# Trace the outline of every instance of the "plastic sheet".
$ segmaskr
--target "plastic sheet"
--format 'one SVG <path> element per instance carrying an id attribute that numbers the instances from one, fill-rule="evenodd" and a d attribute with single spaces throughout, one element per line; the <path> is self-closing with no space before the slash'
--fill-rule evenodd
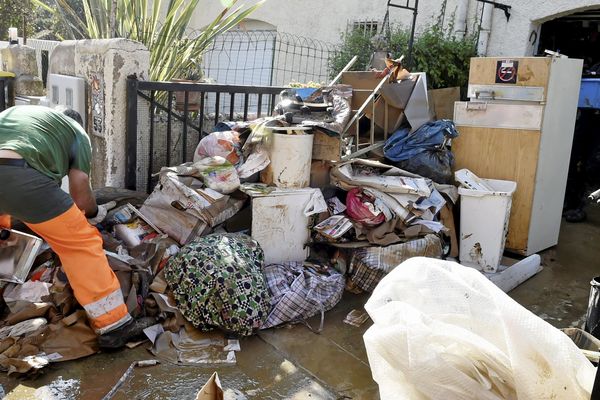
<path id="1" fill-rule="evenodd" d="M 564 334 L 514 301 L 476 270 L 455 263 L 419 257 L 411 259 L 401 264 L 382 280 L 365 306 L 375 324 L 363 335 L 374 379 L 379 383 L 381 399 L 442 399 L 446 400 L 463 399 L 497 400 L 502 399 L 554 399 L 589 400 L 596 370 L 571 340 Z"/>
<path id="2" fill-rule="evenodd" d="M 195 151 L 193 161 L 196 162 L 202 160 L 203 158 L 219 156 L 224 158 L 233 165 L 238 165 L 243 161 L 241 151 L 239 133 L 234 131 L 218 131 L 211 133 L 200 141 Z"/>
<path id="3" fill-rule="evenodd" d="M 458 136 L 458 132 L 455 127 L 453 122 L 449 120 L 437 120 L 439 121 L 428 122 L 415 131 L 411 133 L 409 128 L 403 128 L 394 133 L 386 142 L 384 146 L 384 151 L 385 157 L 392 161 L 396 162 L 408 160 L 420 153 L 424 152 L 429 149 L 439 148 L 447 138 L 454 138 Z"/>
<path id="4" fill-rule="evenodd" d="M 409 128 L 400 129 L 388 139 L 384 147 L 384 153 L 386 158 L 399 168 L 429 178 L 438 183 L 452 183 L 453 179 L 452 171 L 454 164 L 454 155 L 444 145 L 446 140 L 458 136 L 458 132 L 455 127 L 453 122 L 448 120 L 439 120 L 432 122 L 428 122 L 415 131 L 411 133 Z"/>

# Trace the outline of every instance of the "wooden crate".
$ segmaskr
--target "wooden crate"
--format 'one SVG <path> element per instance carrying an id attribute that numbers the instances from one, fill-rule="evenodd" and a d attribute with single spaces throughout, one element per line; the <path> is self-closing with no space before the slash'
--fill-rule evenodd
<path id="1" fill-rule="evenodd" d="M 366 117 L 374 119 L 375 125 L 389 134 L 394 132 L 402 122 L 404 118 L 403 110 L 406 105 L 415 86 L 415 82 L 407 80 L 402 82 L 390 83 L 385 83 L 381 89 L 382 96 L 375 103 L 375 108 L 373 111 L 373 105 L 371 101 L 365 110 Z M 351 71 L 343 73 L 340 83 L 352 85 L 353 91 L 353 96 L 351 106 L 353 110 L 357 110 L 362 106 L 369 96 L 380 82 L 382 78 L 376 78 L 376 73 L 371 71 Z M 352 127 L 350 132 L 353 132 Z"/>
<path id="2" fill-rule="evenodd" d="M 340 146 L 341 140 L 339 136 L 330 136 L 315 128 L 314 132 L 313 149 L 313 160 L 334 161 L 341 161 L 341 153 Z"/>
<path id="3" fill-rule="evenodd" d="M 460 100 L 460 87 L 449 87 L 451 88 L 433 89 L 428 91 L 429 102 L 430 110 L 435 120 L 436 119 L 453 119 L 454 111 L 454 103 Z"/>

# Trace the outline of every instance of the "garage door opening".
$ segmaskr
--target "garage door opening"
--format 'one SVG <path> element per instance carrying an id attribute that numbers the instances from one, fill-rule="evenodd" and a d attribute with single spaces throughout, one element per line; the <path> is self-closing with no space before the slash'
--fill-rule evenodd
<path id="1" fill-rule="evenodd" d="M 573 14 L 546 22 L 542 25 L 539 43 L 538 54 L 542 55 L 546 49 L 559 52 L 572 58 L 580 58 L 584 60 L 584 75 L 588 75 L 599 67 L 600 63 L 600 8 Z M 595 72 L 600 76 L 600 71 Z"/>
<path id="2" fill-rule="evenodd" d="M 568 222 L 580 222 L 586 219 L 586 195 L 600 186 L 600 106 L 580 101 L 575 128 L 566 192 L 564 216 Z M 562 17 L 544 23 L 541 28 L 539 41 L 538 54 L 543 55 L 545 50 L 550 50 L 558 52 L 572 58 L 579 58 L 584 60 L 582 88 L 590 83 L 596 85 L 600 80 L 600 8 Z"/>

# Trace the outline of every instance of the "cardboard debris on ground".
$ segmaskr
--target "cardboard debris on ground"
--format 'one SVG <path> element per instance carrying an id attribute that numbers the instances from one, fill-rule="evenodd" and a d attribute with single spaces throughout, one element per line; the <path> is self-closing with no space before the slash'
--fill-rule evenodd
<path id="1" fill-rule="evenodd" d="M 230 364 L 235 364 L 236 360 L 235 351 L 240 351 L 239 342 L 233 341 L 226 341 L 223 333 L 218 331 L 208 332 L 203 332 L 195 328 L 187 322 L 184 327 L 180 328 L 178 332 L 166 331 L 159 333 L 161 329 L 149 331 L 149 338 L 153 339 L 153 345 L 150 352 L 158 358 L 174 364 L 183 365 Z"/>
<path id="2" fill-rule="evenodd" d="M 197 394 L 196 400 L 223 400 L 224 394 L 217 372 L 214 372 L 213 374 Z"/>

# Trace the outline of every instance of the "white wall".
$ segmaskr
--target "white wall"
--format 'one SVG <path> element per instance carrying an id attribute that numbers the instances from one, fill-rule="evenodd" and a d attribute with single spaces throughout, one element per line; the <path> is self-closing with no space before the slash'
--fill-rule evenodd
<path id="1" fill-rule="evenodd" d="M 533 55 L 537 50 L 538 44 L 537 40 L 532 46 L 528 39 L 537 35 L 531 33 L 536 31 L 539 40 L 539 31 L 542 23 L 555 18 L 592 8 L 600 8 L 600 0 L 530 0 L 526 1 L 518 0 L 502 0 L 501 2 L 512 6 L 510 21 L 507 23 L 504 13 L 499 10 L 494 10 L 492 30 L 488 51 L 488 55 L 495 56 L 510 56 Z"/>
<path id="2" fill-rule="evenodd" d="M 252 19 L 264 21 L 275 26 L 278 31 L 334 43 L 340 41 L 340 34 L 345 31 L 348 23 L 357 20 L 383 20 L 386 10 L 387 0 L 268 0 L 261 8 L 251 15 Z M 205 25 L 215 17 L 222 8 L 220 0 L 204 0 L 201 7 L 196 10 L 193 20 L 193 26 L 198 29 Z M 442 0 L 420 0 L 417 21 L 418 26 L 431 25 L 434 21 L 434 17 L 439 14 Z M 398 9 L 392 9 L 390 16 L 391 21 L 410 26 L 412 19 L 412 11 Z M 459 0 L 448 0 L 447 15 L 451 14 L 456 8 Z M 395 0 L 396 3 L 405 4 L 405 0 Z M 247 1 L 246 4 L 251 4 L 255 1 Z"/>
<path id="3" fill-rule="evenodd" d="M 340 34 L 346 30 L 348 22 L 371 19 L 381 21 L 385 14 L 387 0 L 268 0 L 262 7 L 252 15 L 252 19 L 264 21 L 275 26 L 278 31 L 334 43 L 340 41 Z M 541 23 L 554 18 L 591 8 L 600 8 L 600 0 L 498 0 L 498 2 L 512 6 L 510 19 L 507 23 L 503 10 L 493 9 L 491 34 L 487 48 L 487 56 L 515 56 L 532 55 L 537 49 L 537 42 L 532 46 L 528 40 L 533 31 L 539 33 Z M 435 22 L 443 3 L 443 0 L 420 0 L 417 21 L 417 31 Z M 194 28 L 200 28 L 213 19 L 222 8 L 219 0 L 204 0 L 194 14 Z M 474 0 L 469 0 L 469 19 L 467 25 L 468 32 L 472 32 L 473 26 L 479 22 L 482 4 Z M 406 10 L 392 9 L 390 19 L 392 23 L 400 23 L 410 27 L 412 13 Z M 447 0 L 445 26 L 457 8 L 459 0 Z M 405 0 L 394 0 L 400 4 L 405 4 Z"/>

